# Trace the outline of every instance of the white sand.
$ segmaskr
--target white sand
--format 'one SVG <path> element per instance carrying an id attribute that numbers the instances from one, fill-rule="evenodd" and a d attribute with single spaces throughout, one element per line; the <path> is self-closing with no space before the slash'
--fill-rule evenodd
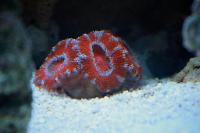
<path id="1" fill-rule="evenodd" d="M 66 96 L 62 96 L 48 93 L 44 90 L 39 90 L 33 86 L 33 90 L 32 117 L 29 124 L 28 133 L 134 133 L 152 133 L 162 133 L 195 133 L 200 132 L 200 83 L 186 83 L 164 82 L 162 83 L 157 83 L 144 86 L 139 90 L 131 92 L 126 91 L 122 93 L 109 97 L 90 99 L 92 100 L 78 100 L 72 99 Z"/>

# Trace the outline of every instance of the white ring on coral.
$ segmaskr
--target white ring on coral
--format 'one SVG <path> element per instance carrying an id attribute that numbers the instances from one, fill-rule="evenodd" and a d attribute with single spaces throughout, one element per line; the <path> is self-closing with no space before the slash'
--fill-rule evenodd
<path id="1" fill-rule="evenodd" d="M 113 73 L 114 67 L 113 62 L 111 56 L 110 58 L 110 54 L 106 47 L 105 47 L 103 43 L 94 41 L 94 43 L 93 41 L 90 45 L 90 52 L 92 56 L 93 63 L 95 67 L 96 70 L 100 76 L 106 77 L 110 75 L 111 75 L 112 71 Z M 99 46 L 104 50 L 105 54 L 109 59 L 109 65 L 108 63 L 110 69 L 106 70 L 108 71 L 103 71 L 97 66 L 95 57 L 94 56 L 93 47 L 94 45 L 98 45 Z"/>
<path id="2" fill-rule="evenodd" d="M 66 64 L 67 66 L 68 60 L 68 59 L 66 55 L 67 54 L 62 54 L 57 56 L 56 56 L 49 60 L 45 66 L 45 73 L 47 76 L 51 76 L 55 74 L 55 73 L 59 71 L 65 67 Z M 64 59 L 63 63 L 61 64 L 59 68 L 54 71 L 50 72 L 49 69 L 50 65 L 54 62 L 56 62 L 61 59 Z"/>

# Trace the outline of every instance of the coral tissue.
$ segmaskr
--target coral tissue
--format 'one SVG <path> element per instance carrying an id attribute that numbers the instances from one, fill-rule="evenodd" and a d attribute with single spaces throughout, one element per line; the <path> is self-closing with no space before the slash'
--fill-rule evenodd
<path id="1" fill-rule="evenodd" d="M 35 73 L 34 77 L 33 82 L 37 87 L 46 89 L 50 91 L 63 92 L 73 91 L 74 88 L 81 88 L 82 92 L 87 91 L 88 90 L 83 87 L 88 86 L 94 86 L 92 87 L 87 87 L 91 89 L 96 89 L 100 93 L 106 93 L 119 88 L 123 84 L 127 77 L 137 79 L 139 79 L 140 75 L 140 66 L 136 62 L 132 55 L 131 51 L 127 48 L 125 44 L 120 38 L 116 37 L 109 32 L 105 31 L 95 31 L 88 34 L 84 34 L 76 39 L 68 39 L 60 41 L 54 48 L 53 46 L 52 52 L 48 55 L 43 64 Z"/>

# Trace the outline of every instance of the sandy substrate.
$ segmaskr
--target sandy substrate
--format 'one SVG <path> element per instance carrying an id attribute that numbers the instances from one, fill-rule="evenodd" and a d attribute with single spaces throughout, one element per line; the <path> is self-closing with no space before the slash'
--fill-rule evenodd
<path id="1" fill-rule="evenodd" d="M 133 133 L 131 132 L 140 133 L 160 132 L 165 133 L 175 133 L 179 132 L 183 133 L 195 133 L 200 132 L 200 83 L 178 83 L 167 81 L 158 83 L 152 83 L 142 87 L 138 90 L 130 92 L 126 91 L 122 93 L 109 97 L 100 98 L 96 98 L 88 100 L 85 99 L 81 100 L 72 99 L 63 95 L 51 94 L 43 90 L 39 90 L 38 88 L 32 87 L 33 91 L 32 115 L 28 129 L 28 133 Z"/>

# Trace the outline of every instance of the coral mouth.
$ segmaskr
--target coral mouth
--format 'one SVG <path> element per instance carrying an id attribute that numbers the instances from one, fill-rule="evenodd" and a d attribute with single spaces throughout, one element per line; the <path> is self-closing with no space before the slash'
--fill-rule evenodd
<path id="1" fill-rule="evenodd" d="M 106 54 L 106 52 L 102 47 L 97 44 L 94 44 L 92 47 L 94 55 L 95 62 L 97 67 L 102 71 L 109 71 L 107 70 L 112 69 L 110 65 L 110 61 L 111 62 L 109 58 Z"/>
<path id="2" fill-rule="evenodd" d="M 56 72 L 60 69 L 61 69 L 65 66 L 63 65 L 66 65 L 67 61 L 67 57 L 65 55 L 62 55 L 55 57 L 51 59 L 47 65 L 47 74 L 50 75 L 54 74 Z"/>
<path id="3" fill-rule="evenodd" d="M 55 71 L 58 67 L 59 69 L 59 65 L 60 66 L 63 64 L 64 60 L 63 58 L 58 60 L 54 62 L 52 62 L 52 63 L 49 67 L 48 69 L 50 72 Z"/>

